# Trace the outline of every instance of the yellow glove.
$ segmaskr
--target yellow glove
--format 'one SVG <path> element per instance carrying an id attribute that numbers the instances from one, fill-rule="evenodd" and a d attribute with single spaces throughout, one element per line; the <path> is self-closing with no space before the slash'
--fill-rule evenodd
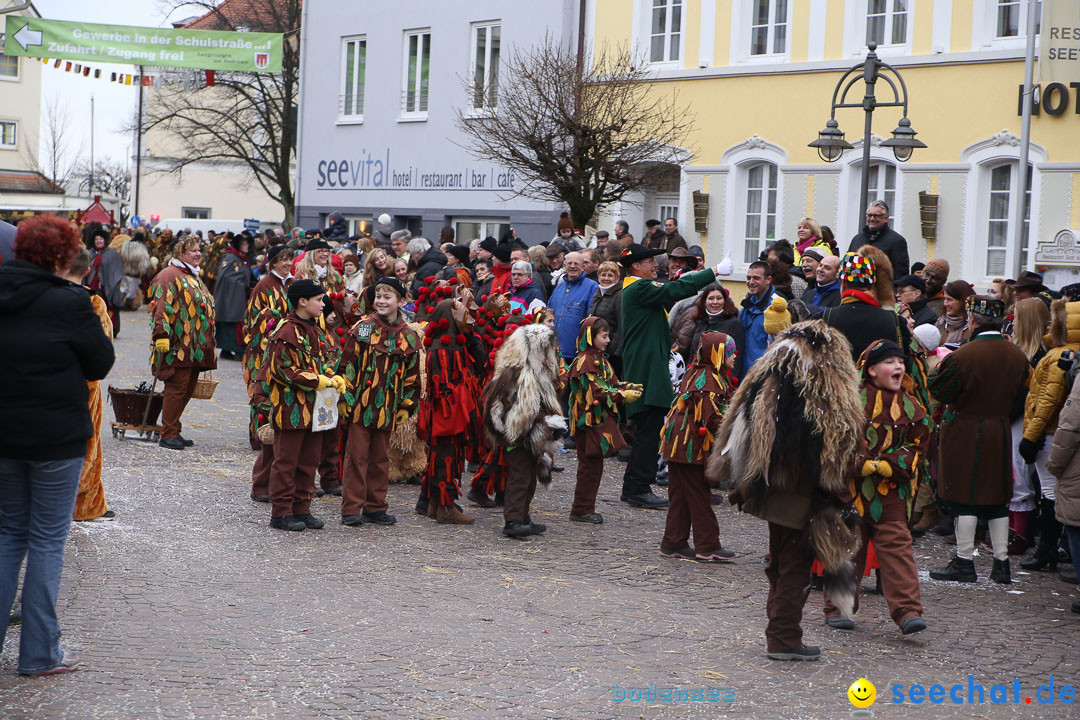
<path id="1" fill-rule="evenodd" d="M 399 409 L 395 414 L 393 422 L 394 426 L 396 427 L 403 424 L 409 420 L 410 415 L 408 411 L 404 409 Z"/>
<path id="2" fill-rule="evenodd" d="M 168 353 L 170 349 L 170 342 L 169 338 L 160 338 L 154 341 L 154 346 L 155 352 L 159 353 L 164 354 Z"/>
<path id="3" fill-rule="evenodd" d="M 337 389 L 339 393 L 345 394 L 347 387 L 347 385 L 345 377 L 338 375 L 331 377 L 331 383 L 335 389 Z"/>
<path id="4" fill-rule="evenodd" d="M 641 398 L 642 392 L 638 389 L 628 388 L 620 391 L 620 394 L 625 402 L 630 403 L 635 402 Z"/>
<path id="5" fill-rule="evenodd" d="M 330 386 L 334 385 L 333 378 L 322 375 L 318 376 L 318 382 L 317 391 L 320 391 Z"/>
<path id="6" fill-rule="evenodd" d="M 787 329 L 791 324 L 791 319 L 787 309 L 787 302 L 782 296 L 776 295 L 769 306 L 763 313 L 763 323 L 765 331 L 770 335 L 775 335 Z"/>
<path id="7" fill-rule="evenodd" d="M 886 461 L 870 460 L 866 460 L 863 465 L 862 472 L 862 477 L 868 477 L 875 474 L 879 475 L 883 478 L 891 478 L 892 472 L 890 464 Z"/>

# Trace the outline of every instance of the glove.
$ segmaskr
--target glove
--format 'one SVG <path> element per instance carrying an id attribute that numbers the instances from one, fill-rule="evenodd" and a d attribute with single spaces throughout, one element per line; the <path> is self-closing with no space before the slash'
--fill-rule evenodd
<path id="1" fill-rule="evenodd" d="M 1035 464 L 1036 457 L 1042 443 L 1033 441 L 1023 438 L 1019 444 L 1018 451 L 1022 459 L 1028 464 Z"/>
<path id="2" fill-rule="evenodd" d="M 399 409 L 395 414 L 393 424 L 396 427 L 403 424 L 408 421 L 410 415 L 408 411 L 404 409 Z"/>
<path id="3" fill-rule="evenodd" d="M 788 328 L 791 324 L 791 318 L 788 312 L 786 300 L 781 295 L 776 295 L 773 299 L 770 305 L 763 313 L 763 323 L 766 333 L 770 335 L 776 335 Z"/>
<path id="4" fill-rule="evenodd" d="M 170 349 L 170 342 L 169 338 L 159 338 L 154 341 L 154 347 L 155 351 L 159 353 L 164 354 L 168 353 Z"/>
<path id="5" fill-rule="evenodd" d="M 318 382 L 317 391 L 320 391 L 326 388 L 334 385 L 333 378 L 323 375 L 319 375 Z"/>
<path id="6" fill-rule="evenodd" d="M 868 477 L 875 474 L 887 479 L 892 477 L 892 471 L 891 466 L 887 461 L 881 460 L 866 460 L 863 465 L 862 472 L 862 477 Z"/>
<path id="7" fill-rule="evenodd" d="M 717 276 L 729 276 L 733 274 L 734 264 L 729 256 L 724 258 L 714 269 Z"/>
<path id="8" fill-rule="evenodd" d="M 632 403 L 640 399 L 642 393 L 640 390 L 631 388 L 620 390 L 620 394 L 625 402 Z"/>
<path id="9" fill-rule="evenodd" d="M 338 375 L 336 375 L 331 378 L 331 383 L 334 388 L 340 393 L 344 394 L 346 392 L 347 386 L 345 377 Z"/>

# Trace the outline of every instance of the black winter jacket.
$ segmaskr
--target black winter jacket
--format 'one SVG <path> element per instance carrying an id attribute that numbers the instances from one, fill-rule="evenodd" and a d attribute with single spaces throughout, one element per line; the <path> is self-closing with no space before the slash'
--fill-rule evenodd
<path id="1" fill-rule="evenodd" d="M 621 281 L 607 291 L 598 288 L 589 309 L 589 315 L 604 319 L 609 324 L 611 341 L 608 350 L 608 355 L 612 357 L 621 357 L 622 337 L 620 325 L 621 317 L 621 298 L 623 286 Z"/>
<path id="2" fill-rule="evenodd" d="M 908 250 L 906 239 L 886 224 L 876 234 L 872 234 L 868 226 L 864 226 L 861 232 L 854 237 L 849 246 L 849 252 L 856 252 L 860 246 L 869 244 L 883 251 L 888 257 L 893 267 L 893 278 L 899 278 L 910 274 L 910 266 Z"/>
<path id="3" fill-rule="evenodd" d="M 425 284 L 426 278 L 437 276 L 447 264 L 447 259 L 445 254 L 439 249 L 432 247 L 427 250 L 421 257 L 417 259 L 417 269 L 411 287 L 411 294 L 415 299 L 418 289 Z"/>
<path id="4" fill-rule="evenodd" d="M 93 430 L 89 412 L 87 382 L 104 378 L 112 367 L 115 357 L 111 339 L 106 336 L 94 311 L 87 290 L 58 277 L 27 261 L 15 259 L 0 264 L 0 425 L 4 430 L 0 437 L 0 458 L 45 461 L 83 457 Z"/>
<path id="5" fill-rule="evenodd" d="M 852 359 L 857 362 L 861 354 L 869 345 L 877 340 L 889 340 L 898 344 L 905 351 L 905 359 L 907 363 L 911 336 L 906 321 L 893 312 L 861 301 L 845 303 L 835 307 L 825 309 L 821 315 L 826 324 L 836 329 L 846 337 L 851 345 Z"/>

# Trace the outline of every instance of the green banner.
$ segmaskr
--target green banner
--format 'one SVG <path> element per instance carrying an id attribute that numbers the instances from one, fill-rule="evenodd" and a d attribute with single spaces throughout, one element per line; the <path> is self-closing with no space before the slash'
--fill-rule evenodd
<path id="1" fill-rule="evenodd" d="M 9 15 L 6 19 L 6 33 L 3 52 L 7 55 L 161 67 L 272 73 L 281 72 L 283 34 L 267 33 L 192 30 L 109 25 L 18 17 Z"/>

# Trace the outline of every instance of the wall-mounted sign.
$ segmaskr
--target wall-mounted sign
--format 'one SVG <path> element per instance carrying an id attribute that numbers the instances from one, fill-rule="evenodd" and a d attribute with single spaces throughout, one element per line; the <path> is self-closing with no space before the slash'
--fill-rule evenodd
<path id="1" fill-rule="evenodd" d="M 1042 241 L 1038 243 L 1034 256 L 1035 264 L 1039 266 L 1080 267 L 1080 242 L 1077 232 L 1069 229 L 1063 229 L 1057 233 L 1051 241 Z"/>
<path id="2" fill-rule="evenodd" d="M 432 167 L 392 162 L 390 147 L 374 151 L 361 149 L 350 157 L 342 156 L 317 160 L 315 166 L 315 184 L 318 189 L 347 190 L 369 190 L 382 189 L 428 191 L 440 190 L 461 191 L 515 191 L 515 175 L 513 170 L 488 166 Z"/>
<path id="3" fill-rule="evenodd" d="M 1040 82 L 1048 83 L 1052 82 L 1067 83 L 1080 79 L 1080 0 L 1053 0 L 1040 3 L 1042 10 L 1038 70 Z"/>
<path id="4" fill-rule="evenodd" d="M 55 59 L 59 58 L 107 63 L 210 70 L 281 73 L 283 34 L 267 33 L 191 30 L 109 25 L 8 16 L 6 20 L 6 34 L 3 51 L 5 55 Z"/>

